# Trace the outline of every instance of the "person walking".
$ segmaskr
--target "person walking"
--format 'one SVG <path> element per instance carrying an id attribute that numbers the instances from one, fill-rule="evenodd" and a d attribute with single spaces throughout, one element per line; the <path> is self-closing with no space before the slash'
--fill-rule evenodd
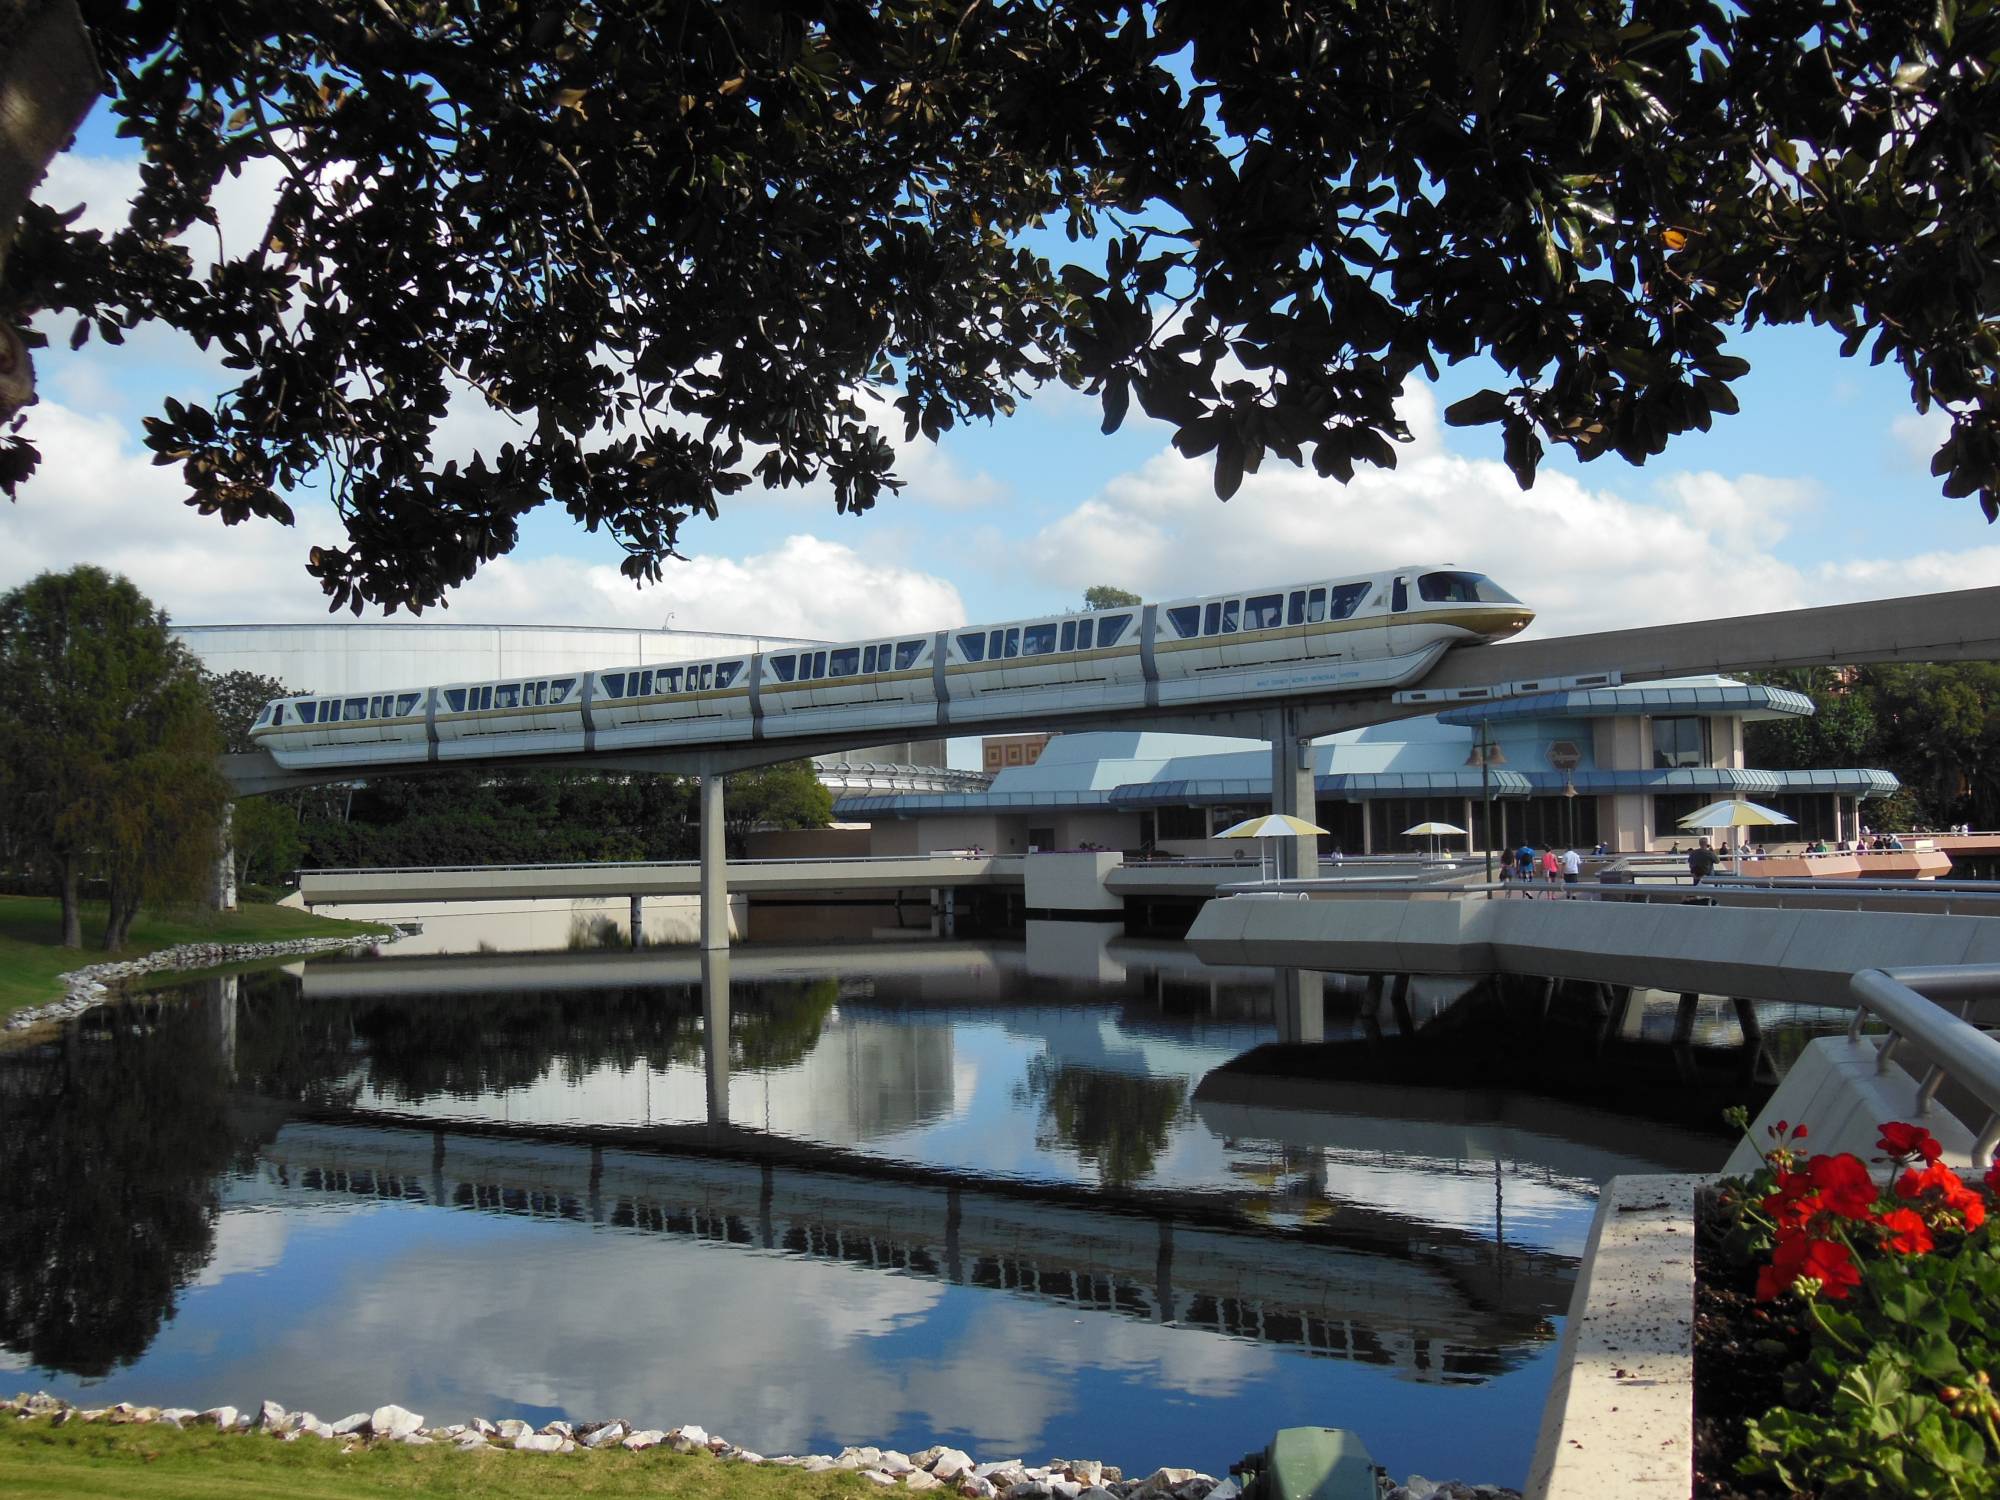
<path id="1" fill-rule="evenodd" d="M 1717 861 L 1717 855 L 1708 838 L 1704 837 L 1688 855 L 1688 863 L 1693 883 L 1698 884 L 1714 871 Z"/>
<path id="2" fill-rule="evenodd" d="M 1548 892 L 1550 899 L 1554 899 L 1556 886 L 1558 882 L 1560 871 L 1560 860 L 1552 845 L 1543 851 L 1541 858 L 1541 865 L 1543 880 Z"/>
<path id="3" fill-rule="evenodd" d="M 1561 872 L 1565 888 L 1565 899 L 1574 899 L 1574 890 L 1580 879 L 1582 861 L 1581 857 L 1574 847 L 1569 847 L 1561 857 Z"/>

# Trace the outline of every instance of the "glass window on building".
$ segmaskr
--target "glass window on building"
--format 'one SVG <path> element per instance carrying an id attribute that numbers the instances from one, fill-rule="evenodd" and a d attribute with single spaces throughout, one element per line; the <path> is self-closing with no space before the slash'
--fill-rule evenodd
<path id="1" fill-rule="evenodd" d="M 1652 720 L 1653 765 L 1655 769 L 1698 768 L 1711 765 L 1709 722 L 1704 716 L 1657 717 Z"/>

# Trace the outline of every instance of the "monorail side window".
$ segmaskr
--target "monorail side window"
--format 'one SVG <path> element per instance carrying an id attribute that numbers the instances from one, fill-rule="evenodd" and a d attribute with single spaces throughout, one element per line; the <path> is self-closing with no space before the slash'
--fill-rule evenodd
<path id="1" fill-rule="evenodd" d="M 362 697 L 345 700 L 342 716 L 344 721 L 360 720 L 369 717 L 367 700 Z"/>
<path id="2" fill-rule="evenodd" d="M 656 680 L 656 673 L 650 669 L 639 674 L 637 691 L 640 696 L 650 696 L 655 692 Z M 664 679 L 665 673 L 660 673 L 657 678 Z"/>
<path id="3" fill-rule="evenodd" d="M 891 658 L 891 644 L 887 642 L 877 644 L 877 671 L 888 671 Z"/>
<path id="4" fill-rule="evenodd" d="M 1239 609 L 1238 602 L 1234 600 L 1224 601 L 1222 608 L 1222 633 L 1235 633 L 1239 627 Z"/>
<path id="5" fill-rule="evenodd" d="M 576 685 L 576 679 L 572 678 L 555 679 L 551 685 L 551 703 L 561 703 L 567 698 Z"/>
<path id="6" fill-rule="evenodd" d="M 1327 618 L 1331 620 L 1347 619 L 1353 615 L 1367 596 L 1371 585 L 1365 582 L 1340 586 L 1333 590 L 1329 602 Z"/>
<path id="7" fill-rule="evenodd" d="M 1076 623 L 1072 621 L 1067 621 L 1062 624 L 1060 644 L 1058 649 L 1063 652 L 1069 652 L 1076 649 Z"/>
<path id="8" fill-rule="evenodd" d="M 870 645 L 863 649 L 862 673 L 873 674 L 876 670 L 877 647 Z"/>
<path id="9" fill-rule="evenodd" d="M 1077 629 L 1077 650 L 1089 650 L 1093 647 L 1095 620 L 1087 618 L 1078 622 Z"/>
<path id="10" fill-rule="evenodd" d="M 1129 615 L 1106 616 L 1098 621 L 1097 645 L 1101 648 L 1113 646 L 1120 639 L 1133 617 Z"/>
<path id="11" fill-rule="evenodd" d="M 490 711 L 494 705 L 494 689 L 490 686 L 485 686 L 474 690 L 476 698 L 476 708 L 481 711 Z"/>
<path id="12" fill-rule="evenodd" d="M 273 727 L 282 726 L 285 722 L 286 705 L 281 703 L 274 706 L 271 720 Z"/>
<path id="13" fill-rule="evenodd" d="M 817 680 L 827 677 L 828 653 L 823 651 L 813 653 L 813 677 Z"/>
<path id="14" fill-rule="evenodd" d="M 316 704 L 311 702 L 301 702 L 296 705 L 296 711 L 299 721 L 306 724 L 313 724 L 316 720 Z"/>
<path id="15" fill-rule="evenodd" d="M 520 706 L 520 688 L 518 684 L 499 684 L 493 690 L 495 707 L 499 709 L 512 709 Z"/>
<path id="16" fill-rule="evenodd" d="M 1276 594 L 1264 596 L 1256 596 L 1245 600 L 1245 629 L 1256 630 L 1275 628 L 1282 624 L 1282 610 L 1283 596 Z"/>
<path id="17" fill-rule="evenodd" d="M 1053 623 L 1024 627 L 1022 634 L 1021 655 L 1034 656 L 1051 654 L 1055 651 L 1057 640 L 1057 626 Z"/>
<path id="18" fill-rule="evenodd" d="M 993 660 L 1000 660 L 1003 655 L 1003 631 L 995 630 L 989 633 L 987 644 L 987 658 Z"/>
<path id="19" fill-rule="evenodd" d="M 774 656 L 766 658 L 776 681 L 788 683 L 793 681 L 796 658 L 789 656 Z"/>
<path id="20" fill-rule="evenodd" d="M 1175 630 L 1179 638 L 1188 640 L 1199 635 L 1200 607 L 1191 605 L 1171 608 L 1167 611 L 1168 620 Z M 1109 644 L 1101 640 L 1100 644 Z M 1108 620 L 1103 623 L 1108 626 Z"/>
<path id="21" fill-rule="evenodd" d="M 895 656 L 895 671 L 909 671 L 922 655 L 925 644 L 922 640 L 897 642 Z"/>
<path id="22" fill-rule="evenodd" d="M 1310 589 L 1307 599 L 1307 622 L 1312 623 L 1319 623 L 1328 619 L 1327 604 L 1327 590 L 1323 588 Z"/>
<path id="23" fill-rule="evenodd" d="M 1398 575 L 1393 581 L 1391 611 L 1397 613 L 1406 612 L 1408 608 L 1408 591 L 1406 578 Z"/>
<path id="24" fill-rule="evenodd" d="M 829 675 L 836 677 L 854 676 L 860 669 L 860 648 L 846 648 L 833 651 L 829 654 Z"/>
<path id="25" fill-rule="evenodd" d="M 737 677 L 742 670 L 744 664 L 740 662 L 719 663 L 715 669 L 715 686 L 719 689 L 728 687 Z"/>
<path id="26" fill-rule="evenodd" d="M 654 674 L 654 682 L 658 692 L 663 694 L 676 693 L 682 691 L 682 669 L 678 667 L 658 668 Z"/>
<path id="27" fill-rule="evenodd" d="M 1020 641 L 1021 631 L 1019 627 L 1008 629 L 1005 634 L 1003 652 L 1004 658 L 1011 659 L 1020 656 Z"/>
<path id="28" fill-rule="evenodd" d="M 984 660 L 986 640 L 984 633 L 961 634 L 957 639 L 961 655 L 967 663 L 978 663 Z"/>
<path id="29" fill-rule="evenodd" d="M 690 669 L 689 675 L 692 680 L 698 671 L 699 678 L 698 690 L 712 690 L 714 668 L 712 664 L 702 664 L 698 669 Z M 695 686 L 691 680 L 690 687 Z"/>
<path id="30" fill-rule="evenodd" d="M 1287 623 L 1295 626 L 1304 623 L 1305 591 L 1297 590 L 1290 592 L 1288 602 Z"/>
<path id="31" fill-rule="evenodd" d="M 625 681 L 625 673 L 610 673 L 603 676 L 602 680 L 606 697 L 614 699 L 623 696 Z"/>
<path id="32" fill-rule="evenodd" d="M 398 716 L 407 716 L 415 712 L 421 699 L 421 695 L 413 693 L 400 694 L 397 699 L 396 712 Z"/>
<path id="33" fill-rule="evenodd" d="M 447 689 L 443 695 L 448 710 L 455 713 L 465 711 L 465 689 Z"/>
<path id="34" fill-rule="evenodd" d="M 1219 602 L 1213 602 L 1206 605 L 1202 633 L 1206 636 L 1220 633 L 1221 625 L 1221 606 Z"/>

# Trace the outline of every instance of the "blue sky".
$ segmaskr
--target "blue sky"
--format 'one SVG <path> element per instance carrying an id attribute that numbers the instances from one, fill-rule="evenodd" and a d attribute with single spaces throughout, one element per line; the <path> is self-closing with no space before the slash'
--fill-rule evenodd
<path id="1" fill-rule="evenodd" d="M 1428 559 L 1486 570 L 1541 612 L 1536 633 L 1558 633 L 2000 583 L 2000 537 L 1970 501 L 1945 501 L 1927 470 L 1941 420 L 1916 418 L 1899 372 L 1839 358 L 1834 335 L 1807 328 L 1745 333 L 1733 345 L 1754 367 L 1738 387 L 1743 413 L 1680 439 L 1642 469 L 1612 457 L 1587 466 L 1552 453 L 1533 491 L 1523 495 L 1499 463 L 1497 429 L 1444 430 L 1435 413 L 1486 380 L 1475 364 L 1446 371 L 1440 385 L 1406 393 L 1415 438 L 1397 472 L 1365 474 L 1345 488 L 1272 460 L 1227 506 L 1213 499 L 1207 467 L 1172 454 L 1168 431 L 1136 411 L 1119 434 L 1102 437 L 1094 400 L 1057 388 L 1038 395 L 1013 418 L 903 450 L 905 490 L 862 518 L 837 515 L 826 490 L 738 495 L 717 522 L 691 521 L 682 536 L 691 560 L 643 592 L 617 576 L 618 550 L 549 507 L 526 524 L 520 549 L 455 595 L 447 620 L 673 625 L 841 638 L 1029 614 L 1076 603 L 1098 581 L 1163 598 Z M 126 572 L 184 624 L 320 619 L 324 602 L 302 567 L 309 546 L 338 538 L 330 510 L 303 496 L 295 531 L 264 524 L 228 529 L 183 507 L 175 470 L 152 468 L 140 444 L 140 422 L 167 395 L 206 401 L 226 374 L 176 335 L 152 328 L 116 348 L 50 349 L 38 361 L 44 402 L 28 419 L 44 445 L 45 467 L 13 507 L 0 507 L 0 587 L 85 560 Z M 98 117 L 56 166 L 42 196 L 63 207 L 87 201 L 91 223 L 118 217 L 137 168 Z M 231 244 L 257 232 L 272 184 L 249 173 L 224 187 L 218 206 Z M 470 397 L 453 411 L 447 448 L 462 454 L 503 441 L 511 425 Z"/>

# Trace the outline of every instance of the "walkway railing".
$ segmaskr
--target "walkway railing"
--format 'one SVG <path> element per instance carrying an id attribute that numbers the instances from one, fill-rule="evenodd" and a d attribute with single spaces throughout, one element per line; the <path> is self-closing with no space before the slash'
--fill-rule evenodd
<path id="1" fill-rule="evenodd" d="M 1972 1148 L 1973 1166 L 1987 1168 L 2000 1141 L 2000 1040 L 1969 1020 L 1970 1009 L 1979 1001 L 2000 996 L 2000 964 L 1861 970 L 1849 982 L 1856 1009 L 1848 1033 L 1850 1043 L 1862 1044 L 1861 1026 L 1871 1014 L 1888 1028 L 1877 1049 L 1877 1072 L 1885 1073 L 1903 1048 L 1913 1050 L 1924 1065 L 1914 1099 L 1916 1114 L 1929 1114 L 1940 1086 L 1950 1079 L 1971 1093 L 1989 1112 Z M 1955 1002 L 1956 1015 L 1945 1008 Z"/>
<path id="2" fill-rule="evenodd" d="M 2000 916 L 2000 882 L 1936 882 L 1781 879 L 1764 881 L 1717 875 L 1696 884 L 1636 884 L 1583 881 L 1573 885 L 1528 881 L 1446 883 L 1407 877 L 1249 881 L 1217 887 L 1217 897 L 1278 894 L 1327 899 L 1375 895 L 1425 899 L 1570 899 L 1590 902 L 1703 904 L 1785 910 L 1790 909 L 1903 911 L 1928 914 Z"/>
<path id="3" fill-rule="evenodd" d="M 311 868 L 292 873 L 309 876 L 359 876 L 479 873 L 490 874 L 614 869 L 627 871 L 698 869 L 698 859 L 657 861 L 591 861 L 506 865 L 462 865 L 399 867 Z M 909 863 L 914 861 L 1021 860 L 1023 855 L 985 851 L 953 850 L 918 852 L 900 855 L 729 858 L 730 866 L 840 865 Z"/>

